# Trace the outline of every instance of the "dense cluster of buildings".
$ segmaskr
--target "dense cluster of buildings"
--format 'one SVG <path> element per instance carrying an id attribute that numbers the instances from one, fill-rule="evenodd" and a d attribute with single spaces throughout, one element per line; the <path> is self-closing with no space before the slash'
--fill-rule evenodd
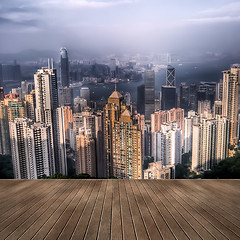
<path id="1" fill-rule="evenodd" d="M 223 72 L 223 79 L 220 83 L 206 82 L 201 82 L 198 86 L 194 84 L 189 85 L 181 83 L 179 98 L 177 97 L 175 69 L 169 65 L 166 72 L 166 85 L 162 87 L 158 107 L 156 107 L 155 90 L 155 73 L 152 69 L 144 71 L 144 84 L 137 88 L 138 93 L 136 110 L 132 107 L 129 93 L 122 94 L 115 89 L 101 109 L 97 110 L 91 101 L 89 88 L 81 87 L 79 97 L 73 99 L 73 90 L 70 86 L 69 79 L 69 66 L 67 50 L 63 47 L 60 52 L 60 80 L 61 86 L 58 86 L 57 72 L 49 62 L 48 67 L 40 69 L 34 74 L 34 83 L 23 81 L 20 88 L 14 89 L 9 94 L 5 94 L 0 86 L 0 154 L 12 155 L 15 179 L 34 179 L 59 173 L 68 176 L 68 168 L 70 159 L 74 162 L 76 174 L 88 174 L 92 177 L 99 178 L 106 178 L 115 177 L 123 179 L 169 179 L 175 177 L 175 166 L 182 163 L 182 154 L 187 153 L 191 156 L 191 170 L 197 172 L 208 170 L 225 158 L 234 154 L 234 147 L 238 145 L 239 133 L 240 65 L 232 65 L 230 69 Z M 112 58 L 110 66 L 112 77 L 116 78 L 117 70 L 116 60 Z M 150 156 L 153 162 L 149 164 L 147 169 L 142 169 L 145 158 Z"/>

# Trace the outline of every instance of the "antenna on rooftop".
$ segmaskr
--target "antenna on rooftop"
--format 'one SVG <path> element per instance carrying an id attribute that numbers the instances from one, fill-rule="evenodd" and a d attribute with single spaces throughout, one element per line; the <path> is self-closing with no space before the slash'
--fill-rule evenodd
<path id="1" fill-rule="evenodd" d="M 48 70 L 50 67 L 50 59 L 48 57 Z"/>

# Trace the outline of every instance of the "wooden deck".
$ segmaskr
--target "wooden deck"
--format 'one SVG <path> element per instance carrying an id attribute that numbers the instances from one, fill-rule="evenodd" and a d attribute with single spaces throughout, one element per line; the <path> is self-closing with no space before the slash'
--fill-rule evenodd
<path id="1" fill-rule="evenodd" d="M 63 240 L 70 239 L 147 239 L 178 239 L 182 240 L 187 239 L 226 239 L 235 240 L 240 239 L 240 180 L 140 180 L 136 181 L 130 180 L 0 180 L 0 239 L 59 239 Z"/>

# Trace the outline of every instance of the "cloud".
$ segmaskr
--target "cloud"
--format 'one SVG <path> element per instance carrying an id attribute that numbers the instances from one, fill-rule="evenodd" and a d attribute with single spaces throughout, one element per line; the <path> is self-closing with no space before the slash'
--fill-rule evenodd
<path id="1" fill-rule="evenodd" d="M 225 16 L 221 17 L 217 17 L 201 18 L 197 18 L 189 19 L 185 20 L 188 22 L 195 23 L 222 23 L 239 22 L 240 20 L 240 16 L 233 17 L 231 16 Z"/>
<path id="2" fill-rule="evenodd" d="M 240 2 L 234 2 L 217 8 L 210 8 L 200 12 L 200 14 L 210 16 L 208 15 L 215 16 L 239 16 L 240 10 Z"/>
<path id="3" fill-rule="evenodd" d="M 201 24 L 214 23 L 222 23 L 239 22 L 240 20 L 240 2 L 232 2 L 234 3 L 226 4 L 226 5 L 215 8 L 211 8 L 204 10 L 200 12 L 199 13 L 197 17 L 193 18 L 186 19 L 184 22 Z"/>
<path id="4" fill-rule="evenodd" d="M 71 0 L 67 1 L 63 0 L 45 0 L 38 3 L 40 7 L 46 8 L 44 7 L 54 6 L 57 8 L 103 8 L 115 6 L 120 5 L 130 4 L 136 2 L 136 0 L 107 0 L 103 1 L 103 0 L 98 1 L 94 0 Z"/>

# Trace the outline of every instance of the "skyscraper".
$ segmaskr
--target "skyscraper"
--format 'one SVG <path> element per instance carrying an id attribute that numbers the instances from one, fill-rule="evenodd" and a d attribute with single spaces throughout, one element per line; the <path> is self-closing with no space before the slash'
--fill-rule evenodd
<path id="1" fill-rule="evenodd" d="M 169 110 L 177 107 L 177 100 L 176 91 L 176 87 L 172 86 L 162 86 L 162 93 L 161 106 L 161 110 Z"/>
<path id="2" fill-rule="evenodd" d="M 145 120 L 148 122 L 150 122 L 151 118 L 151 114 L 154 113 L 155 109 L 154 105 L 155 103 L 154 98 L 155 100 L 155 72 L 152 70 L 146 70 L 144 76 L 144 84 L 145 86 L 144 91 L 145 109 Z"/>
<path id="3" fill-rule="evenodd" d="M 137 112 L 141 114 L 145 114 L 145 87 L 143 83 L 142 85 L 138 86 L 137 89 Z"/>
<path id="4" fill-rule="evenodd" d="M 26 117 L 30 119 L 35 122 L 35 90 L 34 90 L 29 94 L 25 95 L 25 107 Z"/>
<path id="5" fill-rule="evenodd" d="M 130 112 L 124 103 L 124 99 L 122 95 L 115 90 L 111 95 L 108 100 L 108 102 L 104 108 L 104 143 L 106 166 L 106 177 L 114 176 L 119 178 L 142 179 L 142 169 L 141 132 L 138 128 L 138 125 L 134 123 Z"/>
<path id="6" fill-rule="evenodd" d="M 46 124 L 50 125 L 50 131 L 52 152 L 53 154 L 52 159 L 53 163 L 50 165 L 54 167 L 53 172 L 58 172 L 66 175 L 66 172 L 62 170 L 67 168 L 62 166 L 62 163 L 67 161 L 65 159 L 61 159 L 59 155 L 61 151 L 65 150 L 61 149 L 62 145 L 59 145 L 59 119 L 61 123 L 62 122 L 61 117 L 59 118 L 58 111 L 57 109 L 58 105 L 58 99 L 57 80 L 56 69 L 50 68 L 43 68 L 39 70 L 34 74 L 35 89 L 36 105 L 36 122 L 46 123 Z"/>
<path id="7" fill-rule="evenodd" d="M 60 51 L 60 76 L 61 82 L 63 87 L 69 87 L 69 65 L 67 49 L 65 48 L 61 48 Z"/>
<path id="8" fill-rule="evenodd" d="M 229 121 L 227 118 L 217 115 L 215 119 L 205 119 L 207 118 L 200 119 L 199 123 L 193 124 L 192 133 L 192 171 L 199 171 L 203 170 L 205 171 L 210 169 L 228 156 L 228 150 L 227 152 L 229 140 Z"/>
<path id="9" fill-rule="evenodd" d="M 180 108 L 184 109 L 186 113 L 188 111 L 189 107 L 189 86 L 186 85 L 186 83 L 181 83 L 180 88 Z"/>
<path id="10" fill-rule="evenodd" d="M 169 86 L 176 86 L 176 81 L 175 72 L 175 68 L 170 65 L 167 66 L 166 77 L 166 85 Z"/>
<path id="11" fill-rule="evenodd" d="M 85 108 L 83 112 L 79 113 L 74 113 L 73 116 L 73 136 L 70 140 L 70 143 L 74 150 L 79 151 L 79 141 L 77 144 L 77 137 L 80 142 L 79 136 L 81 135 L 81 142 L 84 138 L 87 141 L 91 139 L 92 139 L 95 145 L 95 169 L 96 169 L 94 174 L 98 177 L 105 177 L 105 168 L 106 168 L 104 159 L 103 154 L 104 143 L 103 142 L 103 121 L 102 112 L 93 113 L 93 111 L 89 108 Z M 88 133 L 92 133 L 89 136 Z"/>
<path id="12" fill-rule="evenodd" d="M 163 165 L 176 165 L 181 163 L 182 145 L 182 132 L 176 125 L 169 123 L 171 124 L 162 124 L 161 129 L 160 131 L 156 132 L 153 134 L 154 142 L 153 151 L 154 161 L 161 161 Z"/>
<path id="13" fill-rule="evenodd" d="M 197 97 L 196 99 L 197 93 L 197 87 L 195 83 L 191 83 L 189 89 L 189 110 L 197 111 Z"/>
<path id="14" fill-rule="evenodd" d="M 238 102 L 239 93 L 240 73 L 240 64 L 235 64 L 231 66 L 231 69 L 223 72 L 223 85 L 222 106 L 222 115 L 226 117 L 230 120 L 230 137 L 229 135 L 230 144 L 232 145 L 237 143 L 237 127 L 238 107 L 239 103 Z"/>
<path id="15" fill-rule="evenodd" d="M 80 98 L 86 99 L 89 105 L 90 97 L 90 89 L 87 87 L 82 87 L 80 90 Z"/>
<path id="16" fill-rule="evenodd" d="M 96 177 L 97 176 L 96 163 L 96 147 L 94 138 L 92 137 L 91 130 L 89 129 L 85 131 L 84 127 L 83 129 L 80 129 L 79 133 L 76 137 L 76 173 L 79 174 L 88 174 L 92 177 Z"/>
<path id="17" fill-rule="evenodd" d="M 0 101 L 3 101 L 5 97 L 4 92 L 4 91 L 3 87 L 0 87 Z"/>
<path id="18" fill-rule="evenodd" d="M 0 101 L 0 154 L 7 155 L 9 155 L 11 152 L 10 146 L 9 131 L 8 111 L 8 107 L 4 104 L 4 101 Z"/>
<path id="19" fill-rule="evenodd" d="M 60 87 L 59 90 L 59 94 L 60 106 L 68 106 L 73 107 L 73 88 L 67 87 Z"/>
<path id="20" fill-rule="evenodd" d="M 36 179 L 43 176 L 43 175 L 50 176 L 54 173 L 52 171 L 53 167 L 51 165 L 52 162 L 50 160 L 52 155 L 51 153 L 50 132 L 50 128 L 48 125 L 41 123 L 37 123 L 33 124 L 31 120 L 24 118 L 16 118 L 14 121 L 9 123 L 10 133 L 10 137 L 12 153 L 12 159 L 15 179 Z"/>

